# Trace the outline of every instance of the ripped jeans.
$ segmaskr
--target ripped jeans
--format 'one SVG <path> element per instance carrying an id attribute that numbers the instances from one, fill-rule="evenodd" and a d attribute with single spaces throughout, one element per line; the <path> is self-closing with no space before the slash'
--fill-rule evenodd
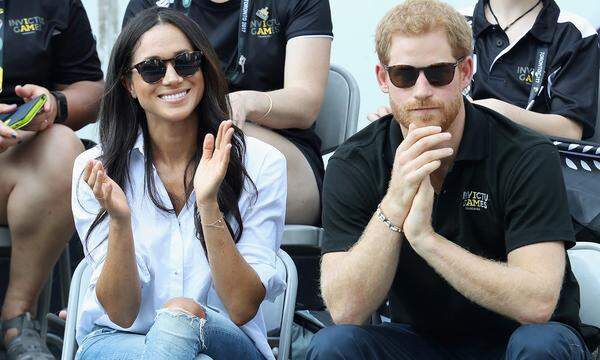
<path id="1" fill-rule="evenodd" d="M 158 311 L 154 324 L 146 335 L 121 331 L 106 327 L 98 327 L 84 338 L 76 354 L 76 360 L 92 359 L 97 360 L 139 359 L 148 360 L 169 359 L 167 360 L 250 359 L 264 360 L 263 356 L 258 350 L 251 339 L 237 326 L 230 320 L 211 308 L 203 307 L 206 314 L 206 320 L 179 310 L 163 309 Z"/>

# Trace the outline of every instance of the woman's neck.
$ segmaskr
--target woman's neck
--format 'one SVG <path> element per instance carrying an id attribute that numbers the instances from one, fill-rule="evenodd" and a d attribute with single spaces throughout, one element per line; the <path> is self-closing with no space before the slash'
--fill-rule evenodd
<path id="1" fill-rule="evenodd" d="M 193 156 L 198 145 L 197 140 L 198 123 L 197 115 L 192 118 L 182 121 L 177 122 L 159 121 L 149 121 L 148 126 L 150 138 L 152 142 L 152 154 L 154 161 L 165 165 L 169 167 L 176 166 L 186 165 Z"/>

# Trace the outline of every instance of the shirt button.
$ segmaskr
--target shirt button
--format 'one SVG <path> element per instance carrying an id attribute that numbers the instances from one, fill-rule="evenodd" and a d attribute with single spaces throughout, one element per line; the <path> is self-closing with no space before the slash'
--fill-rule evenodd
<path id="1" fill-rule="evenodd" d="M 176 271 L 175 270 L 174 275 L 178 275 L 179 273 L 180 272 Z"/>
<path id="2" fill-rule="evenodd" d="M 502 47 L 504 44 L 503 40 L 500 39 L 499 38 L 496 42 L 497 47 Z"/>

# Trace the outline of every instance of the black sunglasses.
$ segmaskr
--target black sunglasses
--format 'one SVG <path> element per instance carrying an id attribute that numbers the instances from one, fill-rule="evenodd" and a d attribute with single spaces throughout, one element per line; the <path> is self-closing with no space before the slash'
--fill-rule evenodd
<path id="1" fill-rule="evenodd" d="M 202 61 L 202 51 L 192 51 L 190 52 L 181 53 L 170 59 L 151 58 L 143 61 L 132 66 L 128 71 L 136 70 L 140 75 L 144 81 L 151 84 L 156 83 L 164 77 L 166 73 L 167 67 L 166 63 L 171 61 L 175 71 L 182 77 L 188 77 L 193 75 L 200 69 Z"/>
<path id="2" fill-rule="evenodd" d="M 455 69 L 464 58 L 464 56 L 453 63 L 440 63 L 434 64 L 424 67 L 415 67 L 408 65 L 395 65 L 391 66 L 387 65 L 383 65 L 383 67 L 388 73 L 391 81 L 393 85 L 399 88 L 408 88 L 414 86 L 418 78 L 421 71 L 423 71 L 428 82 L 434 86 L 445 86 L 452 82 L 455 73 Z"/>

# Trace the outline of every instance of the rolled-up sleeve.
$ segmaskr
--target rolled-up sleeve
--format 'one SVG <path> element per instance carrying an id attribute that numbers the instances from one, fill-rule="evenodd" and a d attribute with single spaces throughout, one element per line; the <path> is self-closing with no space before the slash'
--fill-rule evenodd
<path id="1" fill-rule="evenodd" d="M 260 164 L 249 164 L 249 166 L 257 165 L 258 171 L 251 171 L 256 174 L 252 178 L 257 191 L 253 196 L 251 191 L 246 191 L 246 197 L 243 202 L 245 208 L 242 209 L 243 233 L 237 245 L 237 249 L 249 265 L 255 270 L 266 290 L 265 300 L 273 301 L 285 288 L 285 281 L 278 275 L 276 267 L 277 255 L 283 235 L 285 216 L 287 188 L 286 168 L 285 157 L 272 147 L 272 151 L 266 153 Z"/>

